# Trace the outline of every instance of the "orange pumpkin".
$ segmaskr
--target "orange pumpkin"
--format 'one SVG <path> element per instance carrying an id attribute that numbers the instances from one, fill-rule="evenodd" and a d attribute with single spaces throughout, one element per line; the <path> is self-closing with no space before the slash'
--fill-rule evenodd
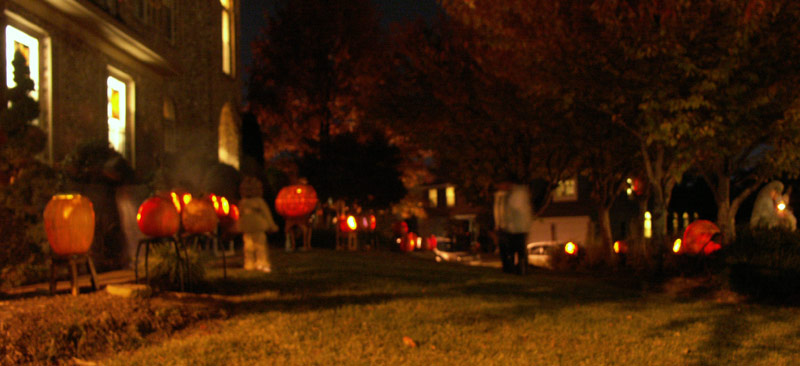
<path id="1" fill-rule="evenodd" d="M 186 203 L 181 214 L 183 226 L 186 232 L 191 233 L 206 233 L 214 231 L 216 228 L 219 220 L 211 202 L 200 199 L 194 199 Z"/>
<path id="2" fill-rule="evenodd" d="M 165 237 L 174 235 L 178 231 L 180 224 L 180 217 L 172 201 L 158 196 L 154 196 L 143 202 L 138 211 L 137 216 L 137 222 L 140 229 L 144 234 L 153 237 Z"/>
<path id="3" fill-rule="evenodd" d="M 78 194 L 62 194 L 53 196 L 46 206 L 44 212 L 45 229 L 49 244 L 54 253 L 63 256 L 87 253 L 93 240 L 95 224 L 95 215 L 91 201 L 87 198 Z"/>
<path id="4" fill-rule="evenodd" d="M 316 193 L 312 186 L 305 184 L 298 184 L 284 187 L 279 192 L 276 198 L 275 204 L 276 210 L 280 215 L 286 218 L 303 218 L 312 212 L 318 201 Z"/>

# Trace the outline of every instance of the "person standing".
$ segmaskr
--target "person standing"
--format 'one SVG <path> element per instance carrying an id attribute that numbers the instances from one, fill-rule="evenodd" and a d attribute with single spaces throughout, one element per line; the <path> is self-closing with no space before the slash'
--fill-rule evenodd
<path id="1" fill-rule="evenodd" d="M 495 225 L 497 232 L 499 250 L 504 272 L 524 275 L 527 271 L 527 252 L 526 248 L 527 234 L 530 227 L 533 214 L 530 203 L 530 193 L 526 185 L 505 183 L 498 186 L 498 190 L 495 194 L 494 207 Z"/>
<path id="2" fill-rule="evenodd" d="M 269 260 L 268 247 L 266 232 L 275 232 L 279 229 L 272 217 L 271 211 L 262 197 L 263 191 L 261 183 L 256 177 L 245 177 L 240 187 L 240 191 L 242 198 L 239 204 L 240 212 L 239 227 L 243 234 L 244 248 L 244 270 L 259 270 L 265 272 L 271 272 L 271 265 Z"/>

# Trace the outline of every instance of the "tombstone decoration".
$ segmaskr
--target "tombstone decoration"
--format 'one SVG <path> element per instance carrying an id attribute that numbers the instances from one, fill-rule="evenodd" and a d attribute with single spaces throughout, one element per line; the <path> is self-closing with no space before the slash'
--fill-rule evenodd
<path id="1" fill-rule="evenodd" d="M 778 227 L 783 227 L 793 231 L 796 229 L 796 218 L 789 206 L 790 189 L 784 193 L 784 186 L 782 182 L 776 180 L 769 183 L 762 188 L 758 194 L 752 211 L 750 223 L 751 227 L 765 227 L 769 228 Z"/>

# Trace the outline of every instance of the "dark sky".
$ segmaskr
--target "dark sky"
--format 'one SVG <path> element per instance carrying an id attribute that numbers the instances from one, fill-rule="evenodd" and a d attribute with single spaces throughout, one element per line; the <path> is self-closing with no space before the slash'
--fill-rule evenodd
<path id="1" fill-rule="evenodd" d="M 259 34 L 265 22 L 264 14 L 273 4 L 274 0 L 241 0 L 241 53 L 242 63 L 245 68 L 245 72 L 243 80 L 246 86 L 247 80 L 247 73 L 252 59 L 250 46 Z M 382 24 L 387 25 L 393 22 L 414 19 L 419 17 L 430 18 L 435 14 L 438 7 L 435 0 L 373 0 L 381 18 Z"/>

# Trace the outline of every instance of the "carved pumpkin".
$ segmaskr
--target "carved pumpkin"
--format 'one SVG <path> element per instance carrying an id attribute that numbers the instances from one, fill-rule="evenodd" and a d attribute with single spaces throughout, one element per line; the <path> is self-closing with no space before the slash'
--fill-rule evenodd
<path id="1" fill-rule="evenodd" d="M 45 231 L 51 248 L 57 255 L 63 256 L 87 253 L 93 240 L 95 221 L 95 216 L 92 203 L 89 199 L 78 194 L 64 194 L 53 196 L 46 206 L 44 212 Z"/>
<path id="2" fill-rule="evenodd" d="M 316 192 L 310 185 L 304 184 L 297 184 L 284 187 L 279 192 L 276 198 L 275 204 L 276 210 L 280 215 L 286 218 L 303 218 L 312 212 L 318 202 Z"/>
<path id="3" fill-rule="evenodd" d="M 178 231 L 180 224 L 180 217 L 172 201 L 158 196 L 154 196 L 146 200 L 139 208 L 137 215 L 137 222 L 140 229 L 144 234 L 153 237 L 165 237 L 174 235 Z"/>
<path id="4" fill-rule="evenodd" d="M 184 230 L 189 233 L 204 233 L 213 232 L 216 228 L 219 220 L 211 202 L 200 199 L 193 199 L 186 203 L 181 214 Z"/>

